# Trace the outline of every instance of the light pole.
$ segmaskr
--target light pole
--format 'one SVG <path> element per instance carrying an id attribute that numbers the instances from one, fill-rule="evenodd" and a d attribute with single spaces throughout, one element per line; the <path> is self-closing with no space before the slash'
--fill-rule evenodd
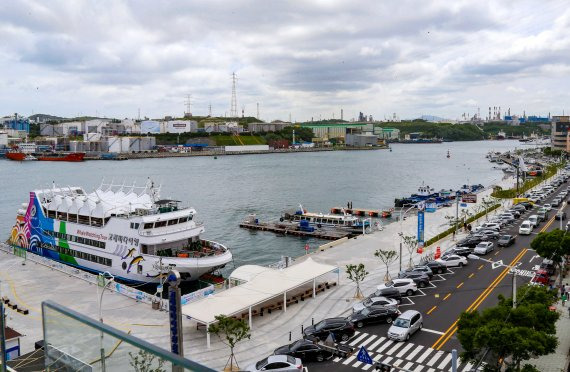
<path id="1" fill-rule="evenodd" d="M 456 216 L 454 224 L 455 226 L 455 232 L 453 238 L 453 240 L 455 240 L 457 233 L 458 218 L 459 202 L 460 192 L 458 191 L 456 191 Z"/>
<path id="2" fill-rule="evenodd" d="M 514 310 L 516 307 L 516 278 L 517 274 L 516 270 L 516 266 L 507 265 L 497 262 L 486 259 L 485 259 L 474 254 L 470 254 L 469 253 L 468 258 L 474 260 L 481 260 L 498 266 L 503 267 L 509 268 L 512 274 L 513 274 L 512 287 L 512 299 L 513 303 L 512 306 Z"/>
<path id="3" fill-rule="evenodd" d="M 102 288 L 99 298 L 99 304 L 98 302 L 99 312 L 99 319 L 101 323 L 103 323 L 102 310 L 102 305 L 103 295 L 108 285 L 114 281 L 114 276 L 107 271 L 102 274 L 99 274 L 98 281 L 98 287 L 101 286 Z M 100 343 L 101 365 L 101 370 L 104 372 L 106 371 L 105 364 L 105 353 L 103 345 L 103 340 L 104 334 L 102 330 L 100 333 Z M 108 281 L 106 277 L 107 274 L 110 278 Z"/>

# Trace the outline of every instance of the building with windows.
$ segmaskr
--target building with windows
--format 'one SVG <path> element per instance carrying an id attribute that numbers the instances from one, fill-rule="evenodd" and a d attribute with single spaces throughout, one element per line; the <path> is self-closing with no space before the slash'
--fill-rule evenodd
<path id="1" fill-rule="evenodd" d="M 569 136 L 570 122 L 570 116 L 553 116 L 551 124 L 552 128 L 551 137 L 551 147 L 554 149 L 559 149 L 570 153 L 570 140 Z"/>
<path id="2" fill-rule="evenodd" d="M 303 128 L 310 128 L 313 132 L 315 138 L 326 141 L 332 139 L 341 139 L 344 141 L 346 138 L 346 134 L 353 134 L 365 132 L 373 132 L 373 123 L 315 123 L 311 122 L 309 123 L 303 123 L 299 125 Z"/>

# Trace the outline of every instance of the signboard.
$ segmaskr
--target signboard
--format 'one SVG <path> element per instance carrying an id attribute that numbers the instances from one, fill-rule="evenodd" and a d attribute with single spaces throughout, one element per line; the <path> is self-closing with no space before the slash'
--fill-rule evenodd
<path id="1" fill-rule="evenodd" d="M 417 235 L 418 245 L 419 245 L 423 246 L 424 240 L 424 211 L 418 211 L 417 218 L 418 216 L 418 224 Z"/>
<path id="2" fill-rule="evenodd" d="M 208 287 L 189 293 L 182 296 L 181 297 L 181 304 L 184 305 L 202 298 L 214 293 L 214 287 L 213 285 L 209 285 Z"/>
<path id="3" fill-rule="evenodd" d="M 425 210 L 425 212 L 432 213 L 436 212 L 437 208 L 437 204 L 435 203 L 426 203 Z"/>
<path id="4" fill-rule="evenodd" d="M 373 364 L 372 358 L 370 356 L 364 346 L 362 346 L 359 351 L 357 356 L 357 360 L 363 363 L 368 364 Z"/>
<path id="5" fill-rule="evenodd" d="M 461 201 L 464 203 L 477 203 L 477 195 L 475 194 L 465 194 L 463 195 L 462 196 Z"/>

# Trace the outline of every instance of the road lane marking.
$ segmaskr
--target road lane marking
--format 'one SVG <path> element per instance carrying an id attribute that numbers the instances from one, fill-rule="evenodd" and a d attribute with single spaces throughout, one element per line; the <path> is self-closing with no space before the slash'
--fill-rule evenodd
<path id="1" fill-rule="evenodd" d="M 419 364 L 421 364 L 429 355 L 435 349 L 429 348 L 427 348 L 425 352 L 415 361 Z"/>
<path id="2" fill-rule="evenodd" d="M 427 313 L 428 315 L 432 313 L 430 312 L 433 312 L 437 307 L 438 306 L 433 306 Z"/>
<path id="3" fill-rule="evenodd" d="M 453 354 L 449 353 L 447 355 L 438 366 L 437 368 L 440 369 L 444 369 L 447 364 L 448 364 L 452 357 L 452 355 Z"/>
<path id="4" fill-rule="evenodd" d="M 369 334 L 365 333 L 362 333 L 361 335 L 351 342 L 350 341 L 349 345 L 354 346 L 359 342 L 363 340 Z"/>
<path id="5" fill-rule="evenodd" d="M 436 334 L 441 335 L 445 334 L 444 333 L 444 332 L 434 330 L 425 328 L 423 328 L 420 330 L 427 332 Z"/>
<path id="6" fill-rule="evenodd" d="M 469 278 L 471 278 L 476 274 L 472 273 L 467 277 Z"/>
<path id="7" fill-rule="evenodd" d="M 380 353 L 394 343 L 394 341 L 393 340 L 389 340 L 379 348 L 377 348 L 379 349 L 375 352 Z"/>
<path id="8" fill-rule="evenodd" d="M 418 345 L 413 351 L 405 358 L 409 360 L 414 360 L 414 357 L 425 347 L 421 345 Z"/>
<path id="9" fill-rule="evenodd" d="M 404 345 L 406 344 L 403 342 L 397 342 L 392 348 L 387 351 L 386 350 L 386 355 L 391 355 L 393 353 L 398 349 Z"/>
<path id="10" fill-rule="evenodd" d="M 481 264 L 478 268 L 478 270 L 481 270 L 484 266 L 484 264 Z"/>
<path id="11" fill-rule="evenodd" d="M 460 282 L 462 283 L 458 284 L 456 288 L 458 289 L 462 287 L 464 283 L 465 282 Z"/>
<path id="12" fill-rule="evenodd" d="M 399 351 L 399 352 L 396 356 L 397 358 L 401 358 L 410 348 L 414 346 L 414 344 L 410 343 L 408 343 L 406 347 Z"/>
<path id="13" fill-rule="evenodd" d="M 444 301 L 451 296 L 451 293 L 448 293 L 443 299 Z"/>
<path id="14" fill-rule="evenodd" d="M 344 361 L 343 362 L 344 365 L 346 365 L 350 363 L 355 359 L 356 359 L 357 355 L 354 355 L 353 353 L 353 355 L 349 357 Z"/>
<path id="15" fill-rule="evenodd" d="M 422 365 L 418 365 L 414 371 L 415 372 L 421 372 L 424 368 L 424 366 Z"/>
<path id="16" fill-rule="evenodd" d="M 373 344 L 369 346 L 368 350 L 370 351 L 374 351 L 374 347 L 375 348 L 386 339 L 385 337 L 381 337 L 373 343 Z"/>
<path id="17" fill-rule="evenodd" d="M 378 336 L 376 335 L 370 335 L 372 336 L 367 339 L 365 340 L 367 341 L 362 342 L 360 346 L 364 346 L 371 342 L 373 340 Z"/>
<path id="18" fill-rule="evenodd" d="M 477 298 L 467 309 L 466 312 L 471 312 L 479 306 L 504 278 L 508 274 L 510 270 L 507 266 L 499 275 Z M 432 346 L 433 349 L 439 350 L 451 337 L 457 330 L 457 325 L 459 317 Z M 519 261 L 524 254 L 529 250 L 525 248 L 515 257 L 509 266 L 513 266 L 514 263 Z"/>
<path id="19" fill-rule="evenodd" d="M 435 355 L 426 363 L 428 367 L 429 366 L 433 366 L 438 359 L 444 354 L 444 351 L 437 351 Z"/>
<path id="20" fill-rule="evenodd" d="M 412 362 L 408 362 L 403 368 L 407 370 L 408 370 L 412 367 L 414 363 Z"/>

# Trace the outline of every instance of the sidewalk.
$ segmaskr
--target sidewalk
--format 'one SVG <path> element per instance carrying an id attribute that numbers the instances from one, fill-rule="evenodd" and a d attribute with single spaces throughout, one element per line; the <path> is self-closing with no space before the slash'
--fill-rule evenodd
<path id="1" fill-rule="evenodd" d="M 570 314 L 569 312 L 570 302 L 563 306 L 560 300 L 556 304 L 556 309 L 561 315 L 556 324 L 556 336 L 557 334 L 559 344 L 555 352 L 535 359 L 532 359 L 527 362 L 533 365 L 542 372 L 564 372 L 568 371 L 570 359 L 569 357 L 570 345 Z M 570 276 L 568 273 L 563 279 L 564 284 L 570 281 Z"/>

